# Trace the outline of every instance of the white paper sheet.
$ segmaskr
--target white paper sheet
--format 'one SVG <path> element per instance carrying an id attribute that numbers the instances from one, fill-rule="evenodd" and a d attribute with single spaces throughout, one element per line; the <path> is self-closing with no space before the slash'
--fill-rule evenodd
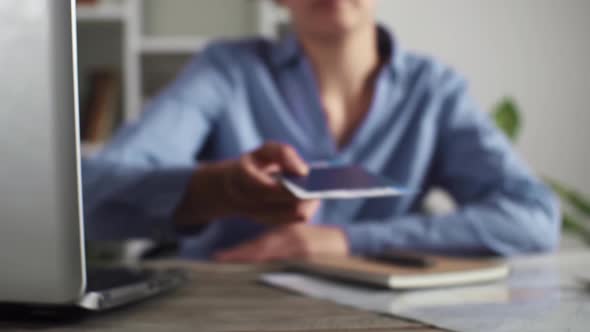
<path id="1" fill-rule="evenodd" d="M 590 252 L 528 258 L 522 258 L 511 261 L 513 272 L 508 280 L 491 284 L 465 287 L 401 292 L 350 285 L 295 273 L 274 273 L 266 274 L 261 277 L 264 282 L 312 297 L 328 300 L 344 305 L 360 309 L 405 317 L 448 329 L 459 331 L 538 331 L 542 332 L 567 331 L 590 331 L 590 293 L 580 279 L 590 275 Z"/>

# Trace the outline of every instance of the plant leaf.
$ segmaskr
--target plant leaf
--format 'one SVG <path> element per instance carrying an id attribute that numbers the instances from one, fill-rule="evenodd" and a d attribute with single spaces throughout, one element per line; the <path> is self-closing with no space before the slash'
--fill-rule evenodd
<path id="1" fill-rule="evenodd" d="M 575 217 L 570 214 L 563 212 L 563 229 L 574 233 L 579 236 L 588 244 L 590 244 L 590 230 L 583 226 L 582 222 L 578 221 Z"/>
<path id="2" fill-rule="evenodd" d="M 590 217 L 590 200 L 578 192 L 574 190 L 569 188 L 558 181 L 554 179 L 549 178 L 545 177 L 545 182 L 550 185 L 553 190 L 565 201 L 580 212 Z"/>
<path id="3" fill-rule="evenodd" d="M 498 128 L 502 130 L 507 136 L 510 140 L 514 142 L 517 138 L 520 132 L 522 119 L 519 109 L 515 101 L 511 97 L 506 97 L 495 106 L 492 112 L 492 116 L 494 121 Z"/>

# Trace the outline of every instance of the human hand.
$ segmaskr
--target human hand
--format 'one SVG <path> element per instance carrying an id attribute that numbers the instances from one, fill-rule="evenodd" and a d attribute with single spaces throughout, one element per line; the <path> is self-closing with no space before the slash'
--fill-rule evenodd
<path id="1" fill-rule="evenodd" d="M 279 173 L 303 176 L 308 175 L 309 167 L 291 146 L 278 143 L 267 143 L 260 148 L 243 156 L 229 167 L 226 177 L 225 187 L 227 196 L 232 203 L 234 209 L 239 215 L 248 217 L 265 224 L 273 225 L 309 221 L 317 210 L 320 202 L 316 200 L 300 200 L 292 194 L 275 178 Z"/>
<path id="2" fill-rule="evenodd" d="M 265 224 L 274 225 L 309 221 L 318 209 L 320 202 L 316 200 L 300 200 L 290 193 L 276 178 L 276 174 L 281 173 L 305 176 L 309 171 L 308 166 L 292 147 L 278 143 L 267 143 L 255 151 L 243 155 L 237 160 L 202 165 L 195 173 L 186 196 L 177 213 L 177 218 L 181 225 L 187 225 L 206 222 L 215 219 L 233 216 L 245 217 Z"/>
<path id="3" fill-rule="evenodd" d="M 340 256 L 344 256 L 348 255 L 349 251 L 347 240 L 343 231 L 336 226 L 301 224 L 292 224 L 290 225 L 281 226 L 266 233 L 254 240 L 215 254 L 214 259 L 220 262 L 239 262 L 258 263 L 276 260 L 280 260 L 310 257 L 319 255 Z"/>

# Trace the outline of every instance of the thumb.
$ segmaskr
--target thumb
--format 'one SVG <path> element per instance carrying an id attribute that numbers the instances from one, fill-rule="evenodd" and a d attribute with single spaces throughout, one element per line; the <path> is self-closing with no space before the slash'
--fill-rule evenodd
<path id="1" fill-rule="evenodd" d="M 293 175 L 304 176 L 309 173 L 309 167 L 305 161 L 301 157 L 292 146 L 286 144 L 271 142 L 272 143 L 267 143 L 254 153 L 255 158 L 260 162 L 266 165 L 277 165 L 280 169 L 281 172 L 293 174 Z"/>

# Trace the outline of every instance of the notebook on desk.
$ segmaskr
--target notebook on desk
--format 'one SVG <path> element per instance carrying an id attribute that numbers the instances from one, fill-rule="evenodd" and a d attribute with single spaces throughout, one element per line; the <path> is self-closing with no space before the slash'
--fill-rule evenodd
<path id="1" fill-rule="evenodd" d="M 509 272 L 508 264 L 500 260 L 492 259 L 470 259 L 435 256 L 420 256 L 422 263 L 416 264 L 412 262 L 414 255 L 402 254 L 400 260 L 397 253 L 392 261 L 381 257 L 377 258 L 355 257 L 317 257 L 288 263 L 289 267 L 299 271 L 336 279 L 395 289 L 410 289 L 455 286 L 477 283 L 488 282 L 502 279 L 508 276 Z"/>

